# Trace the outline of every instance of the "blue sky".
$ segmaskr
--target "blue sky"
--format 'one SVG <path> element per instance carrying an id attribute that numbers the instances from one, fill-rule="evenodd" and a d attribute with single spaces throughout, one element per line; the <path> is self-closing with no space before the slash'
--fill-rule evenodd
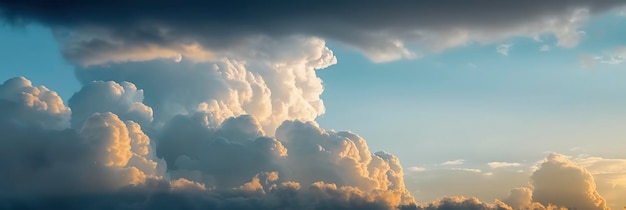
<path id="1" fill-rule="evenodd" d="M 607 159 L 626 159 L 623 148 L 626 133 L 626 63 L 602 64 L 615 49 L 626 47 L 626 17 L 620 16 L 618 10 L 591 19 L 579 29 L 584 34 L 580 43 L 571 49 L 556 46 L 557 38 L 549 34 L 536 39 L 514 36 L 496 43 L 482 44 L 476 42 L 434 53 L 428 53 L 418 59 L 402 59 L 377 64 L 360 51 L 337 42 L 327 41 L 326 45 L 332 50 L 338 63 L 316 72 L 323 82 L 325 113 L 315 119 L 321 128 L 352 131 L 366 138 L 371 151 L 383 150 L 397 155 L 406 169 L 414 172 L 443 170 L 472 169 L 491 177 L 497 168 L 490 168 L 487 163 L 496 162 L 520 163 L 506 172 L 527 171 L 552 151 L 580 158 L 581 163 L 587 157 L 601 157 Z M 37 85 L 43 85 L 57 92 L 66 101 L 82 87 L 75 75 L 75 65 L 62 56 L 61 45 L 46 26 L 30 25 L 23 28 L 0 24 L 0 81 L 23 75 Z M 407 180 L 418 187 L 430 179 L 409 174 Z M 497 47 L 504 44 L 510 45 L 507 56 L 497 52 Z M 495 191 L 488 195 L 469 195 L 492 200 L 491 194 L 502 194 L 507 192 Z M 505 179 L 516 183 L 528 181 L 511 177 Z M 438 194 L 417 199 L 429 199 L 443 195 Z M 539 50 L 546 45 L 550 50 Z M 595 62 L 585 63 L 590 58 Z"/>
<path id="2" fill-rule="evenodd" d="M 393 151 L 402 157 L 405 164 L 429 162 L 434 163 L 456 158 L 470 159 L 481 162 L 520 158 L 537 159 L 545 151 L 567 152 L 574 147 L 588 148 L 590 153 L 624 158 L 622 153 L 613 146 L 625 137 L 626 112 L 623 108 L 626 103 L 626 73 L 621 65 L 598 64 L 589 68 L 580 67 L 579 57 L 583 54 L 600 54 L 624 43 L 620 35 L 626 34 L 626 28 L 615 26 L 624 24 L 623 19 L 611 14 L 593 20 L 582 29 L 587 35 L 580 45 L 572 49 L 565 49 L 554 46 L 554 39 L 546 35 L 541 42 L 526 38 L 517 38 L 502 43 L 513 43 L 508 56 L 496 53 L 496 46 L 475 44 L 419 59 L 379 64 L 373 64 L 355 52 L 333 48 L 339 60 L 338 64 L 318 72 L 324 81 L 326 89 L 323 97 L 328 108 L 327 114 L 319 118 L 319 122 L 326 127 L 352 130 L 366 137 L 374 147 Z M 537 148 L 533 142 L 556 142 Z M 550 45 L 552 50 L 545 52 L 538 51 L 544 45 Z M 513 145 L 519 148 L 508 152 L 500 149 Z"/>

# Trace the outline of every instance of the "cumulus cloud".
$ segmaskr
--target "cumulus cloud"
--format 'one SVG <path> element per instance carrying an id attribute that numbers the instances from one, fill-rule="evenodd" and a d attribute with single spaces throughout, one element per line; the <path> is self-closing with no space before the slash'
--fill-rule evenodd
<path id="1" fill-rule="evenodd" d="M 2 84 L 3 95 L 25 116 L 60 114 L 72 117 L 71 121 L 77 125 L 60 130 L 54 125 L 36 126 L 26 123 L 34 119 L 18 117 L 0 121 L 0 166 L 7 170 L 0 171 L 0 204 L 6 208 L 39 207 L 51 200 L 62 201 L 68 205 L 93 208 L 128 207 L 143 209 L 149 207 L 170 208 L 175 204 L 199 207 L 268 209 L 283 208 L 297 209 L 304 208 L 391 209 L 416 204 L 405 186 L 403 170 L 397 157 L 385 152 L 371 153 L 364 139 L 353 133 L 322 130 L 315 122 L 285 121 L 277 128 L 276 137 L 267 137 L 259 120 L 249 115 L 228 118 L 217 124 L 213 113 L 199 111 L 192 114 L 178 115 L 156 129 L 151 136 L 145 135 L 141 125 L 131 120 L 125 120 L 111 112 L 100 112 L 110 110 L 120 113 L 128 119 L 149 120 L 149 107 L 141 103 L 141 91 L 130 83 L 92 82 L 75 94 L 70 103 L 79 112 L 72 114 L 54 92 L 43 88 L 35 89 L 49 91 L 45 94 L 33 94 L 31 100 L 20 100 L 25 89 L 35 92 L 29 81 L 23 78 L 16 78 Z M 35 107 L 31 101 L 44 101 L 51 95 L 61 103 L 55 109 L 40 104 Z M 154 195 L 172 203 L 164 204 L 151 199 Z M 0 114 L 7 115 L 14 109 L 0 109 Z M 133 113 L 133 106 L 141 106 L 141 110 Z M 64 124 L 60 120 L 45 123 Z M 93 94 L 102 98 L 90 98 Z"/>
<path id="2" fill-rule="evenodd" d="M 143 183 L 148 177 L 159 177 L 157 163 L 153 159 L 149 150 L 150 140 L 141 130 L 138 125 L 131 121 L 123 122 L 113 113 L 95 114 L 88 119 L 80 130 L 68 129 L 60 130 L 56 128 L 66 123 L 55 120 L 46 122 L 44 126 L 32 125 L 30 117 L 0 121 L 0 151 L 0 166 L 4 169 L 0 173 L 0 194 L 42 194 L 84 193 L 97 191 L 106 192 L 126 185 Z M 59 110 L 70 111 L 61 103 L 58 107 L 43 109 L 33 105 L 32 101 L 44 101 L 51 96 L 59 97 L 53 91 L 45 90 L 50 92 L 40 95 L 34 94 L 30 100 L 12 100 L 19 102 L 12 104 L 24 116 L 47 116 L 59 114 Z M 10 109 L 0 109 L 0 116 L 10 116 L 14 110 Z M 23 84 L 30 84 L 25 78 L 16 78 L 7 83 L 19 81 Z M 12 94 L 18 99 L 22 98 L 23 94 Z M 23 91 L 21 87 L 12 91 Z"/>
<path id="3" fill-rule="evenodd" d="M 590 172 L 584 168 L 579 166 L 563 155 L 553 153 L 549 155 L 538 170 L 534 172 L 531 178 L 533 189 L 533 200 L 545 205 L 549 204 L 553 204 L 570 208 L 585 209 L 609 209 L 606 205 L 606 201 L 596 190 L 596 186 L 594 178 Z"/>
<path id="4" fill-rule="evenodd" d="M 145 126 L 149 126 L 153 119 L 153 112 L 152 108 L 142 103 L 144 97 L 143 90 L 138 90 L 134 84 L 127 82 L 118 83 L 111 81 L 107 82 L 101 81 L 94 81 L 87 84 L 79 91 L 72 96 L 69 100 L 69 105 L 72 109 L 72 127 L 76 128 L 80 128 L 86 119 L 90 117 L 93 113 L 113 112 L 123 120 L 131 120 L 139 123 Z"/>
<path id="5" fill-rule="evenodd" d="M 31 126 L 50 129 L 61 130 L 69 127 L 69 121 L 71 112 L 69 108 L 65 106 L 62 99 L 58 96 L 56 92 L 50 90 L 43 86 L 33 86 L 31 82 L 25 78 L 21 77 L 17 77 L 8 80 L 0 85 L 0 110 L 4 110 L 0 121 L 7 123 L 17 123 L 26 126 Z"/>
<path id="6" fill-rule="evenodd" d="M 89 84 L 94 80 L 115 81 L 120 84 L 128 84 L 129 86 L 123 96 L 117 97 L 136 104 L 141 104 L 142 92 L 134 89 L 143 89 L 143 103 L 154 109 L 154 119 L 157 124 L 162 124 L 178 114 L 192 114 L 196 112 L 203 112 L 212 116 L 214 127 L 220 124 L 227 118 L 244 114 L 254 116 L 262 125 L 266 133 L 272 135 L 276 128 L 285 120 L 296 120 L 309 121 L 324 113 L 325 109 L 320 96 L 323 91 L 322 81 L 317 76 L 315 71 L 336 63 L 336 59 L 323 40 L 312 38 L 294 38 L 288 40 L 288 47 L 273 43 L 269 40 L 258 41 L 258 47 L 247 50 L 250 56 L 244 55 L 225 58 L 215 62 L 199 64 L 185 62 L 177 63 L 161 60 L 139 63 L 130 63 L 79 68 L 76 73 L 80 81 L 87 85 L 86 89 L 92 89 Z M 136 87 L 124 82 L 133 83 Z M 118 109 L 129 109 L 124 106 Z"/>
<path id="7" fill-rule="evenodd" d="M 597 190 L 607 201 L 607 205 L 613 209 L 619 209 L 626 206 L 623 197 L 626 193 L 626 159 L 614 159 L 589 156 L 582 156 L 574 159 L 577 164 L 586 169 L 592 174 L 596 182 Z"/>
<path id="8" fill-rule="evenodd" d="M 144 61 L 159 58 L 183 57 L 200 61 L 215 60 L 221 54 L 255 41 L 259 37 L 270 37 L 278 39 L 296 35 L 319 37 L 337 42 L 360 51 L 375 61 L 387 61 L 402 58 L 411 58 L 420 55 L 419 51 L 432 52 L 465 45 L 471 42 L 492 43 L 519 36 L 532 38 L 547 34 L 557 38 L 557 46 L 570 47 L 577 45 L 581 38 L 578 28 L 591 16 L 624 5 L 623 1 L 617 0 L 597 1 L 583 0 L 519 2 L 494 2 L 486 0 L 475 0 L 462 5 L 447 1 L 410 1 L 386 2 L 382 5 L 377 1 L 370 0 L 355 2 L 346 0 L 317 2 L 313 4 L 287 1 L 272 4 L 256 1 L 232 2 L 160 2 L 160 7 L 150 6 L 152 2 L 138 1 L 131 3 L 120 1 L 102 1 L 86 3 L 82 1 L 64 1 L 62 6 L 52 7 L 46 3 L 31 1 L 16 1 L 0 0 L 1 18 L 13 23 L 36 21 L 53 27 L 56 35 L 63 44 L 65 56 L 71 60 L 87 65 L 108 62 Z"/>

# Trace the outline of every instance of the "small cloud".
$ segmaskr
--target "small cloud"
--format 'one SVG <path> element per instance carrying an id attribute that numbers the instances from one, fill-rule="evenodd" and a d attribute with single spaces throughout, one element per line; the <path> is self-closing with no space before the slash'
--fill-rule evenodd
<path id="1" fill-rule="evenodd" d="M 497 168 L 514 167 L 522 166 L 521 165 L 520 163 L 510 162 L 489 162 L 488 165 L 489 167 L 494 169 Z"/>
<path id="2" fill-rule="evenodd" d="M 484 173 L 483 175 L 487 176 L 491 176 L 494 174 L 491 172 L 486 172 L 488 173 Z"/>
<path id="3" fill-rule="evenodd" d="M 608 56 L 604 57 L 598 57 L 601 58 L 597 60 L 601 61 L 599 62 L 604 64 L 615 65 L 620 64 L 624 62 L 625 58 L 621 56 Z"/>
<path id="4" fill-rule="evenodd" d="M 483 171 L 479 169 L 465 168 L 454 168 L 450 170 L 462 171 L 466 171 L 471 172 L 480 173 Z"/>
<path id="5" fill-rule="evenodd" d="M 458 159 L 456 160 L 447 161 L 442 163 L 440 164 L 442 165 L 460 165 L 464 163 L 466 161 L 462 159 Z"/>
<path id="6" fill-rule="evenodd" d="M 552 50 L 550 49 L 552 48 L 548 45 L 542 45 L 539 50 L 539 51 L 544 52 Z"/>
<path id="7" fill-rule="evenodd" d="M 408 167 L 407 170 L 411 172 L 421 172 L 426 171 L 426 169 L 421 167 Z"/>
<path id="8" fill-rule="evenodd" d="M 177 62 L 181 62 L 183 58 L 181 54 L 179 54 L 177 55 L 173 57 L 172 56 L 173 61 L 179 63 Z"/>
<path id="9" fill-rule="evenodd" d="M 508 56 L 509 54 L 509 52 L 510 48 L 514 45 L 512 44 L 504 44 L 497 46 L 496 51 L 496 52 L 505 56 Z"/>

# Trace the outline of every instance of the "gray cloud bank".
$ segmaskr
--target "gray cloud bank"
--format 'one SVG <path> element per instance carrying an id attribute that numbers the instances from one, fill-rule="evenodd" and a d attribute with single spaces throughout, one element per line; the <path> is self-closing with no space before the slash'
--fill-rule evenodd
<path id="1" fill-rule="evenodd" d="M 584 24 L 588 17 L 626 4 L 621 0 L 503 1 L 475 0 L 471 1 L 446 0 L 442 1 L 378 1 L 374 0 L 306 1 L 253 1 L 249 0 L 233 1 L 122 1 L 118 0 L 98 1 L 87 1 L 72 0 L 51 2 L 33 1 L 1 0 L 0 5 L 0 16 L 12 23 L 36 21 L 52 27 L 63 46 L 66 57 L 76 62 L 87 65 L 113 61 L 134 61 L 158 58 L 174 58 L 181 54 L 192 59 L 201 60 L 214 59 L 241 49 L 249 48 L 261 37 L 267 37 L 277 40 L 293 36 L 318 37 L 338 42 L 362 52 L 373 60 L 381 62 L 404 58 L 418 57 L 422 54 L 465 45 L 470 42 L 491 43 L 518 36 L 536 38 L 545 35 L 555 36 L 559 47 L 574 47 L 582 38 L 578 28 Z"/>

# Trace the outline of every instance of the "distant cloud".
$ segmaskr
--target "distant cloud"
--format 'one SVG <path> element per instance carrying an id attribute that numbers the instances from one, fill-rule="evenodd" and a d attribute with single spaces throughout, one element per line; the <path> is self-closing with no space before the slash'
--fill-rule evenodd
<path id="1" fill-rule="evenodd" d="M 581 66 L 585 68 L 589 68 L 593 67 L 597 63 L 601 64 L 614 65 L 623 64 L 626 60 L 626 47 L 621 46 L 610 50 L 606 52 L 601 55 L 597 55 L 585 54 L 581 55 L 579 59 Z"/>
<path id="2" fill-rule="evenodd" d="M 410 172 L 421 172 L 426 171 L 426 168 L 418 167 L 410 167 L 406 169 Z"/>
<path id="3" fill-rule="evenodd" d="M 509 52 L 510 48 L 514 45 L 512 44 L 504 44 L 497 46 L 496 51 L 496 52 L 505 56 L 508 56 L 509 54 Z"/>
<path id="4" fill-rule="evenodd" d="M 550 45 L 542 45 L 539 50 L 539 51 L 543 52 L 550 51 L 551 49 Z"/>
<path id="5" fill-rule="evenodd" d="M 480 173 L 483 171 L 479 169 L 467 168 L 453 168 L 450 170 L 466 171 L 471 172 Z"/>
<path id="6" fill-rule="evenodd" d="M 522 165 L 520 163 L 510 162 L 489 162 L 488 165 L 491 168 L 498 168 L 513 167 L 517 167 Z"/>
<path id="7" fill-rule="evenodd" d="M 596 190 L 596 184 L 593 175 L 586 169 L 578 165 L 564 155 L 554 153 L 549 155 L 538 170 L 534 172 L 531 178 L 533 189 L 533 200 L 545 205 L 549 204 L 553 204 L 570 208 L 585 209 L 594 210 L 592 209 L 607 210 L 606 201 Z"/>
<path id="8" fill-rule="evenodd" d="M 463 159 L 458 159 L 456 160 L 446 161 L 440 164 L 441 165 L 445 165 L 443 166 L 450 165 L 460 165 L 464 163 L 466 161 Z"/>

